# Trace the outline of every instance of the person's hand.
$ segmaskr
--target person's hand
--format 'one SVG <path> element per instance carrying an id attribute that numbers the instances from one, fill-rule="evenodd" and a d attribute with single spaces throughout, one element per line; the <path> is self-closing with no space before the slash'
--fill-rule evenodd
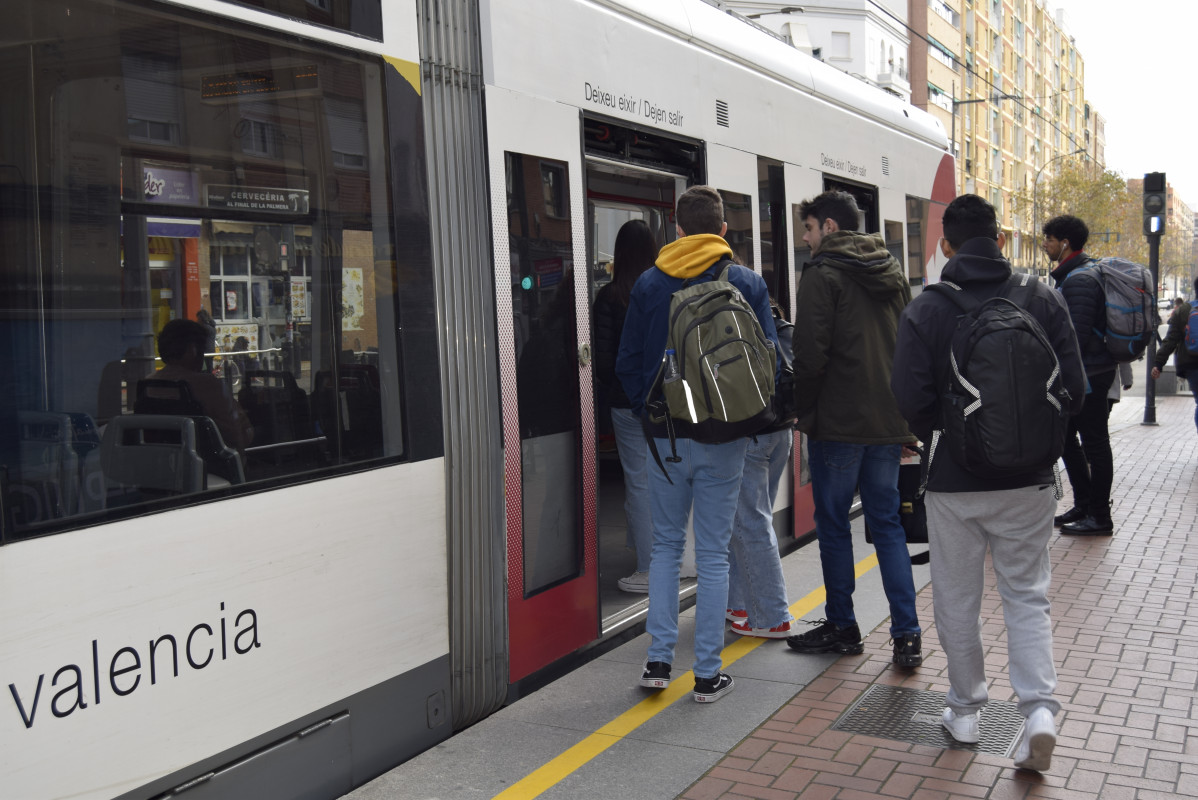
<path id="1" fill-rule="evenodd" d="M 919 451 L 914 448 L 919 445 L 914 446 L 910 445 L 903 445 L 902 450 L 901 457 L 906 458 L 915 457 L 919 455 Z"/>
<path id="2" fill-rule="evenodd" d="M 1154 366 L 1151 372 L 1151 376 L 1154 380 L 1159 378 L 1161 374 L 1161 370 L 1157 367 Z M 1130 388 L 1129 386 L 1124 388 Z"/>

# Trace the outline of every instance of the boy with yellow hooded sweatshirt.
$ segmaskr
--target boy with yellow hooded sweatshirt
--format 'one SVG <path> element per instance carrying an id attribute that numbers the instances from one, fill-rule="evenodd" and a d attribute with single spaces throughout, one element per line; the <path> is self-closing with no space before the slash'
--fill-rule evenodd
<path id="1" fill-rule="evenodd" d="M 648 689 L 668 686 L 677 637 L 679 571 L 693 504 L 696 570 L 698 579 L 694 641 L 695 701 L 713 703 L 733 688 L 733 678 L 720 671 L 728 586 L 728 550 L 738 500 L 748 438 L 722 444 L 707 444 L 691 440 L 686 422 L 674 421 L 678 461 L 665 460 L 663 470 L 649 469 L 650 506 L 653 523 L 653 545 L 649 582 L 649 609 L 646 625 L 651 641 L 640 684 Z M 661 249 L 655 268 L 644 272 L 633 287 L 615 369 L 636 414 L 645 420 L 645 397 L 659 368 L 666 347 L 671 297 L 686 281 L 707 275 L 713 280 L 732 250 L 722 237 L 726 230 L 722 198 L 714 188 L 696 185 L 678 197 L 676 221 L 679 238 Z M 750 304 L 762 328 L 778 353 L 778 342 L 764 279 L 745 266 L 731 265 L 727 277 Z M 660 431 L 646 423 L 660 453 L 671 451 L 664 425 Z"/>

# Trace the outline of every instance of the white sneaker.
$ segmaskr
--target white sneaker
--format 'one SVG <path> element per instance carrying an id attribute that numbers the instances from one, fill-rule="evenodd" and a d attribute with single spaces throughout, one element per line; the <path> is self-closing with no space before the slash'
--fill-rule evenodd
<path id="1" fill-rule="evenodd" d="M 619 579 L 617 583 L 619 589 L 631 593 L 648 593 L 649 589 L 649 573 L 638 571 L 629 576 Z"/>
<path id="2" fill-rule="evenodd" d="M 1039 707 L 1032 712 L 1025 721 L 1023 736 L 1014 754 L 1014 766 L 1019 769 L 1025 769 L 1040 772 L 1047 772 L 1051 765 L 1051 759 L 1056 740 L 1056 730 L 1053 716 L 1046 707 Z"/>
<path id="3" fill-rule="evenodd" d="M 977 743 L 980 737 L 979 728 L 979 713 L 959 715 L 950 708 L 945 708 L 942 715 L 941 724 L 956 741 L 963 743 Z"/>

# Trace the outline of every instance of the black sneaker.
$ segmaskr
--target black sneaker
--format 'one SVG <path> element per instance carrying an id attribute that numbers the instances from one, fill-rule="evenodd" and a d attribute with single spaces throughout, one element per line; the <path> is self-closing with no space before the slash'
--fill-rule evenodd
<path id="1" fill-rule="evenodd" d="M 1054 527 L 1058 528 L 1066 524 L 1080 520 L 1086 516 L 1085 512 L 1078 507 L 1074 506 L 1062 514 L 1054 517 Z"/>
<path id="2" fill-rule="evenodd" d="M 842 628 L 824 619 L 806 624 L 819 626 L 803 634 L 787 637 L 787 643 L 790 648 L 800 653 L 813 654 L 832 652 L 850 655 L 862 654 L 864 648 L 859 629 L 856 623 Z"/>
<path id="3" fill-rule="evenodd" d="M 639 682 L 642 687 L 654 689 L 662 689 L 667 687 L 671 681 L 670 673 L 671 671 L 671 664 L 657 661 L 650 661 L 645 664 L 643 672 Z"/>
<path id="4" fill-rule="evenodd" d="M 731 676 L 720 672 L 712 678 L 702 678 L 696 677 L 693 695 L 695 701 L 701 703 L 712 703 L 734 688 L 734 682 Z"/>
<path id="5" fill-rule="evenodd" d="M 922 665 L 921 638 L 921 633 L 906 633 L 893 640 L 893 664 L 902 668 L 913 668 Z"/>

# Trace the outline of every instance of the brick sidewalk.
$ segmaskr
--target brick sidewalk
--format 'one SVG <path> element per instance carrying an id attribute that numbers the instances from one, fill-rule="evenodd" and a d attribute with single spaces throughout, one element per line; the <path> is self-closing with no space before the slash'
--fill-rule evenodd
<path id="1" fill-rule="evenodd" d="M 1198 797 L 1198 622 L 1198 551 L 1186 548 L 1198 520 L 1198 438 L 1193 425 L 1194 398 L 1186 395 L 1157 398 L 1157 428 L 1133 424 L 1144 398 L 1129 398 L 1115 409 L 1124 424 L 1112 426 L 1115 472 L 1113 537 L 1052 537 L 1052 611 L 1061 713 L 1057 718 L 1059 736 L 1051 770 L 1043 775 L 1013 769 L 1010 759 L 966 750 L 944 749 L 831 730 L 830 725 L 873 683 L 946 693 L 948 687 L 946 665 L 933 623 L 931 585 L 917 597 L 924 628 L 924 666 L 908 674 L 892 670 L 885 624 L 867 636 L 865 655 L 842 657 L 680 796 L 686 800 L 754 798 L 765 800 L 865 800 L 869 798 L 917 798 L 927 800 L 1051 798 L 1125 800 Z M 1016 700 L 1005 674 L 1006 636 L 999 597 L 989 574 L 982 619 L 991 700 Z M 1068 494 L 1059 507 L 1070 507 Z"/>

